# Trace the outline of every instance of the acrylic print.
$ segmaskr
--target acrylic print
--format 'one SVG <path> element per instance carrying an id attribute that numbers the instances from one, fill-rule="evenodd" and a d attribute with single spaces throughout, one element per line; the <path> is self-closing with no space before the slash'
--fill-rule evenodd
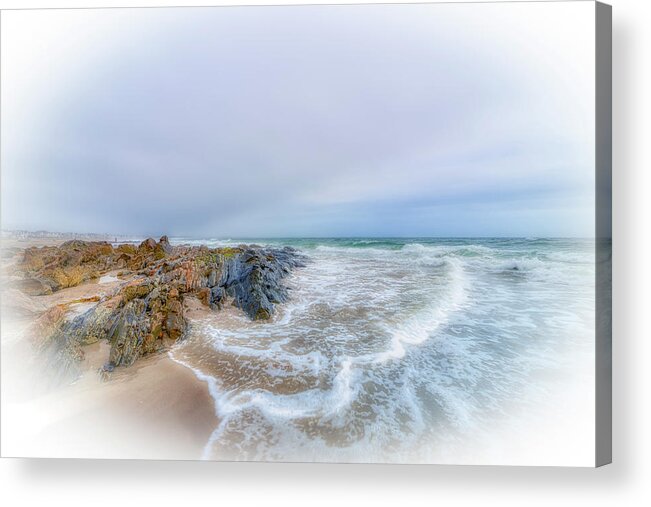
<path id="1" fill-rule="evenodd" d="M 2 11 L 2 452 L 3 456 L 348 462 L 561 465 L 595 466 L 597 358 L 596 165 L 596 4 L 582 2 L 114 9 Z"/>

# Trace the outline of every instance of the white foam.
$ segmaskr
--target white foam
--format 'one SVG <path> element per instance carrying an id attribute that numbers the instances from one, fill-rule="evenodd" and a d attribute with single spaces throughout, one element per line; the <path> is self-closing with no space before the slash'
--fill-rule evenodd
<path id="1" fill-rule="evenodd" d="M 213 382 L 211 391 L 218 415 L 222 420 L 206 448 L 210 449 L 231 419 L 241 413 L 255 409 L 270 420 L 293 420 L 308 417 L 328 420 L 330 425 L 342 425 L 345 421 L 342 416 L 358 394 L 367 368 L 404 356 L 406 347 L 421 344 L 444 322 L 448 314 L 462 302 L 465 283 L 461 263 L 453 258 L 440 262 L 448 268 L 446 279 L 450 286 L 446 292 L 444 301 L 434 300 L 422 311 L 403 322 L 397 330 L 393 330 L 386 350 L 353 356 L 345 355 L 331 361 L 316 349 L 306 354 L 293 354 L 284 349 L 289 339 L 273 339 L 273 333 L 283 335 L 283 329 L 288 335 L 297 332 L 293 317 L 306 311 L 322 297 L 323 304 L 346 310 L 357 297 L 361 300 L 371 297 L 373 306 L 400 297 L 393 284 L 388 284 L 380 291 L 369 291 L 368 285 L 355 280 L 356 273 L 351 273 L 344 263 L 320 259 L 316 264 L 319 270 L 308 282 L 308 291 L 314 300 L 298 299 L 272 326 L 249 324 L 242 318 L 232 330 L 208 324 L 203 331 L 209 336 L 214 349 L 238 358 L 239 362 L 262 358 L 269 363 L 283 363 L 291 366 L 287 369 L 273 368 L 272 373 L 282 376 L 305 374 L 317 376 L 334 374 L 329 389 L 314 388 L 293 394 L 283 395 L 260 389 L 250 389 L 235 393 L 220 393 Z M 358 257 L 378 256 L 376 249 L 348 249 Z M 327 248 L 323 251 L 329 255 L 335 252 L 336 248 Z M 201 372 L 198 377 L 204 379 L 208 377 Z M 252 346 L 252 338 L 257 345 Z"/>
<path id="2" fill-rule="evenodd" d="M 430 306 L 416 315 L 412 316 L 395 328 L 387 329 L 391 334 L 391 348 L 377 355 L 374 362 L 382 362 L 393 359 L 399 359 L 405 356 L 407 345 L 419 345 L 426 341 L 440 326 L 446 322 L 451 313 L 459 309 L 464 303 L 466 296 L 465 287 L 467 283 L 461 262 L 457 259 L 447 259 L 450 270 L 450 283 L 447 295 L 442 301 L 437 301 Z"/>
<path id="3" fill-rule="evenodd" d="M 431 451 L 419 445 L 432 424 L 427 399 L 434 399 L 440 418 L 463 434 L 480 434 L 479 409 L 501 410 L 503 401 L 515 395 L 522 377 L 534 369 L 557 367 L 549 359 L 544 341 L 519 343 L 531 336 L 548 338 L 539 330 L 564 326 L 582 340 L 586 320 L 576 315 L 576 308 L 590 303 L 580 292 L 570 303 L 566 314 L 549 308 L 562 303 L 553 299 L 554 287 L 563 277 L 575 284 L 591 273 L 574 272 L 558 260 L 517 249 L 491 248 L 480 245 L 435 245 L 411 243 L 399 250 L 321 246 L 309 251 L 313 262 L 287 279 L 293 289 L 289 303 L 282 305 L 271 323 L 250 322 L 239 310 L 224 309 L 213 320 L 204 322 L 197 337 L 216 351 L 220 362 L 227 356 L 226 367 L 235 362 L 242 371 L 215 372 L 216 378 L 186 363 L 209 387 L 220 422 L 204 448 L 204 459 L 233 446 L 233 458 L 241 457 L 242 445 L 254 448 L 259 458 L 339 460 L 379 460 L 384 445 L 391 447 L 391 459 L 397 461 L 413 456 L 413 449 L 425 457 Z M 278 385 L 292 385 L 291 394 L 285 394 L 266 379 L 278 379 Z M 483 332 L 484 326 L 499 325 L 500 335 Z M 301 379 L 305 387 L 297 392 L 291 378 Z M 360 433 L 360 414 L 371 414 Z M 534 294 L 537 304 L 527 307 L 524 299 Z M 254 372 L 254 379 L 242 378 L 241 387 L 236 376 Z M 505 276 L 507 271 L 523 272 L 521 276 Z M 333 434 L 337 436 L 336 445 L 327 440 Z M 201 360 L 210 364 L 210 351 Z"/>

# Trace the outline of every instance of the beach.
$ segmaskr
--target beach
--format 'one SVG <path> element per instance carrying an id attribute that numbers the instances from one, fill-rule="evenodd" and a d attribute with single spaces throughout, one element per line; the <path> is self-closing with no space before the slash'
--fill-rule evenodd
<path id="1" fill-rule="evenodd" d="M 198 379 L 192 371 L 173 360 L 164 352 L 144 358 L 132 367 L 121 369 L 107 382 L 97 374 L 108 359 L 109 347 L 104 340 L 85 347 L 81 365 L 82 375 L 72 384 L 49 389 L 44 385 L 47 381 L 33 360 L 33 351 L 25 329 L 49 308 L 70 301 L 104 296 L 122 282 L 108 275 L 109 283 L 100 283 L 100 279 L 43 296 L 27 296 L 12 290 L 3 290 L 2 334 L 3 436 L 11 434 L 11 439 L 3 439 L 3 456 L 62 457 L 95 457 L 129 459 L 161 458 L 170 459 L 198 459 L 217 421 L 212 400 L 206 383 Z M 64 239 L 3 242 L 3 247 L 58 246 Z"/>
<path id="2" fill-rule="evenodd" d="M 3 377 L 14 374 L 32 387 L 47 383 L 46 378 L 32 382 L 23 369 L 35 352 L 18 338 L 38 316 L 64 304 L 73 333 L 96 327 L 119 300 L 149 300 L 173 278 L 164 271 L 182 260 L 178 288 L 184 290 L 180 325 L 174 305 L 165 302 L 153 305 L 171 313 L 162 321 L 169 332 L 180 328 L 181 335 L 166 335 L 158 349 L 147 345 L 149 338 L 104 338 L 81 347 L 83 357 L 65 383 L 24 399 L 9 397 L 3 421 L 24 436 L 3 448 L 9 456 L 13 445 L 17 455 L 185 459 L 421 463 L 426 462 L 527 463 L 534 452 L 539 463 L 553 463 L 561 453 L 584 456 L 594 439 L 589 416 L 594 399 L 585 395 L 593 381 L 594 243 L 588 240 L 529 238 L 416 238 L 248 239 L 249 248 L 234 240 L 163 238 L 127 247 L 88 246 L 109 253 L 111 268 L 120 251 L 132 251 L 132 262 L 145 262 L 143 271 L 107 269 L 97 278 L 37 297 L 5 291 L 4 306 L 13 304 L 18 332 L 12 332 L 3 320 Z M 281 273 L 285 278 L 259 278 L 257 288 L 244 278 L 229 288 L 229 280 L 258 271 L 240 271 L 252 263 L 269 262 L 266 273 Z M 297 268 L 280 270 L 273 264 L 285 254 L 304 259 Z M 219 261 L 202 275 L 196 263 L 215 258 Z M 80 355 L 77 349 L 62 348 L 58 353 Z M 135 318 L 126 306 L 118 318 Z M 45 371 L 36 364 L 36 378 Z M 561 434 L 559 427 L 575 429 Z"/>
<path id="3" fill-rule="evenodd" d="M 5 443 L 3 449 L 4 456 L 58 457 L 136 459 L 171 459 L 192 460 L 200 458 L 204 446 L 217 422 L 212 401 L 206 386 L 187 368 L 178 364 L 165 355 L 158 355 L 146 359 L 132 370 L 126 371 L 110 383 L 102 383 L 95 377 L 81 380 L 78 384 L 30 401 L 13 403 L 7 400 L 5 421 L 8 431 L 17 426 L 22 427 L 11 435 L 22 434 L 25 438 Z M 39 422 L 29 427 L 35 417 Z M 14 454 L 11 449 L 21 449 Z"/>

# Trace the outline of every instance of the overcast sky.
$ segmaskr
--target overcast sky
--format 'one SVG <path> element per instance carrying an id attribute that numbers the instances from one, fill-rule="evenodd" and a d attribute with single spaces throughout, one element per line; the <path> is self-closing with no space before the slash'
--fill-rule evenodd
<path id="1" fill-rule="evenodd" d="M 325 236 L 593 236 L 594 223 L 594 4 L 590 2 L 520 4 L 419 5 L 14 11 L 2 13 L 2 227 L 62 231 L 224 237 Z"/>

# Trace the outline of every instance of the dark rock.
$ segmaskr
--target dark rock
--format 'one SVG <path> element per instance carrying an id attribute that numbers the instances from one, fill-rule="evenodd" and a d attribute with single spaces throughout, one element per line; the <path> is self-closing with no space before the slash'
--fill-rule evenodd
<path id="1" fill-rule="evenodd" d="M 126 304 L 120 313 L 119 317 L 112 328 L 112 332 L 109 336 L 111 347 L 109 358 L 109 362 L 117 366 L 121 365 L 128 366 L 134 363 L 136 359 L 142 355 L 141 346 L 145 337 L 148 333 L 148 322 L 145 315 L 146 305 L 142 299 L 136 299 Z"/>
<path id="2" fill-rule="evenodd" d="M 170 245 L 169 240 L 167 236 L 162 236 L 159 241 L 159 245 L 162 249 L 167 255 L 171 254 L 173 251 L 173 247 Z"/>
<path id="3" fill-rule="evenodd" d="M 214 287 L 217 283 L 218 278 L 216 269 L 212 269 L 209 274 L 208 277 L 208 282 L 207 280 L 208 287 Z"/>
<path id="4" fill-rule="evenodd" d="M 184 297 L 193 295 L 212 308 L 221 308 L 228 297 L 253 320 L 268 319 L 274 314 L 274 305 L 287 301 L 288 291 L 281 280 L 293 269 L 304 265 L 304 257 L 293 249 L 272 249 L 244 246 L 234 248 L 172 247 L 164 235 L 157 244 L 151 237 L 136 248 L 122 245 L 114 250 L 110 244 L 100 245 L 78 242 L 68 244 L 65 252 L 50 251 L 45 255 L 32 253 L 26 262 L 31 268 L 41 273 L 46 260 L 54 259 L 52 267 L 62 269 L 58 263 L 74 266 L 83 265 L 86 259 L 92 266 L 113 269 L 124 264 L 139 273 L 139 277 L 117 288 L 115 292 L 81 315 L 69 320 L 62 317 L 65 312 L 55 314 L 38 329 L 42 349 L 49 349 L 54 362 L 73 374 L 83 354 L 81 347 L 103 339 L 110 343 L 109 364 L 114 367 L 131 365 L 141 356 L 159 351 L 185 336 L 188 326 L 184 310 Z M 38 287 L 38 282 L 23 282 Z"/>
<path id="5" fill-rule="evenodd" d="M 228 259 L 224 266 L 220 283 L 227 295 L 234 298 L 235 305 L 243 310 L 252 320 L 269 319 L 274 312 L 274 304 L 285 302 L 288 297 L 287 289 L 281 282 L 292 268 L 304 265 L 302 257 L 290 250 L 264 249 L 257 249 L 247 248 L 244 252 Z"/>
<path id="6" fill-rule="evenodd" d="M 225 295 L 224 289 L 219 286 L 215 286 L 210 289 L 210 303 L 211 307 L 220 307 L 224 299 Z"/>

